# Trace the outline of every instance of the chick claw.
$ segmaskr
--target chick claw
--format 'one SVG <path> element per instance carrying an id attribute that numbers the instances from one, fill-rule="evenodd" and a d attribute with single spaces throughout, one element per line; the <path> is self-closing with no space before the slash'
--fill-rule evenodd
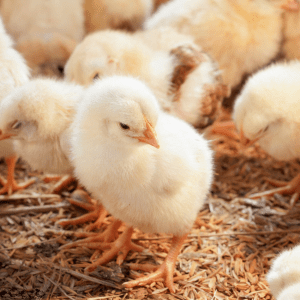
<path id="1" fill-rule="evenodd" d="M 72 225 L 76 225 L 85 223 L 89 221 L 96 221 L 95 223 L 91 224 L 86 227 L 86 231 L 92 231 L 92 230 L 100 228 L 103 222 L 103 221 L 107 214 L 107 212 L 102 205 L 97 204 L 93 204 L 91 199 L 87 193 L 82 190 L 76 190 L 72 195 L 73 199 L 68 199 L 69 202 L 74 205 L 82 208 L 88 211 L 89 211 L 89 213 L 71 220 L 63 220 L 58 223 L 62 226 Z"/>
<path id="2" fill-rule="evenodd" d="M 175 289 L 173 281 L 173 275 L 176 261 L 177 257 L 180 252 L 181 247 L 185 240 L 188 234 L 179 237 L 177 236 L 173 236 L 172 244 L 169 252 L 164 262 L 157 271 L 146 276 L 122 284 L 127 288 L 131 288 L 136 286 L 145 285 L 150 283 L 157 279 L 161 278 L 165 278 L 165 285 L 167 286 L 171 293 L 175 293 Z"/>
<path id="3" fill-rule="evenodd" d="M 143 247 L 140 246 L 136 244 L 131 241 L 131 237 L 133 232 L 133 228 L 131 227 L 127 227 L 124 231 L 118 238 L 117 240 L 110 244 L 110 250 L 106 251 L 102 256 L 89 267 L 87 269 L 88 272 L 91 272 L 96 269 L 98 265 L 102 265 L 106 264 L 117 256 L 117 264 L 122 264 L 126 257 L 129 251 L 131 250 L 140 252 L 143 251 Z"/>
<path id="4" fill-rule="evenodd" d="M 48 175 L 43 178 L 43 179 L 44 182 L 48 183 L 52 181 L 58 181 L 54 186 L 50 192 L 51 193 L 59 194 L 62 190 L 76 180 L 71 176 L 70 175 L 60 176 L 56 175 L 50 176 L 52 175 Z"/>
<path id="5" fill-rule="evenodd" d="M 7 177 L 7 181 L 2 178 L 0 178 L 0 183 L 4 186 L 0 190 L 0 194 L 2 194 L 6 193 L 10 195 L 15 191 L 20 190 L 26 188 L 32 184 L 35 183 L 35 179 L 31 179 L 26 182 L 22 184 L 18 185 L 15 180 L 14 177 L 15 164 L 17 159 L 14 155 L 13 157 L 7 157 L 5 160 L 8 168 Z"/>
<path id="6" fill-rule="evenodd" d="M 293 194 L 297 196 L 293 199 L 293 203 L 294 203 L 299 199 L 300 191 L 300 174 L 298 174 L 298 175 L 291 180 L 292 181 L 286 182 L 277 180 L 267 179 L 268 182 L 273 185 L 279 187 L 274 189 L 263 192 L 253 194 L 248 197 L 254 199 L 259 198 L 265 196 L 271 196 L 277 193 L 280 194 L 287 195 L 291 195 Z"/>

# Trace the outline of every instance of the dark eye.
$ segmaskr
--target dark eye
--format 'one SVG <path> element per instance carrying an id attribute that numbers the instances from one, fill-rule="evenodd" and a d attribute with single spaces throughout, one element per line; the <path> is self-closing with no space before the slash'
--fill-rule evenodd
<path id="1" fill-rule="evenodd" d="M 12 130 L 13 129 L 19 129 L 21 126 L 22 124 L 23 123 L 17 120 L 11 125 Z"/>
<path id="2" fill-rule="evenodd" d="M 93 80 L 95 80 L 99 78 L 99 74 L 97 72 L 93 78 Z"/>
<path id="3" fill-rule="evenodd" d="M 131 128 L 127 125 L 123 123 L 120 123 L 120 125 L 122 128 L 126 130 L 127 130 Z"/>
<path id="4" fill-rule="evenodd" d="M 60 74 L 63 75 L 64 73 L 64 67 L 60 65 L 57 66 L 59 67 L 57 67 Z"/>

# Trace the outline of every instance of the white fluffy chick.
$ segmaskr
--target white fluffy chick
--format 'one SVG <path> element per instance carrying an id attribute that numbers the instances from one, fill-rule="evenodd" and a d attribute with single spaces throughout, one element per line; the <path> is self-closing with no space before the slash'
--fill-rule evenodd
<path id="1" fill-rule="evenodd" d="M 141 28 L 145 20 L 149 17 L 152 12 L 153 8 L 153 0 L 85 0 L 84 6 L 85 14 L 85 28 L 87 33 L 90 33 L 94 31 L 106 29 L 110 28 L 115 29 L 125 29 L 133 31 Z"/>
<path id="2" fill-rule="evenodd" d="M 300 245 L 283 252 L 273 261 L 271 268 L 267 276 L 267 280 L 270 286 L 270 289 L 274 297 L 278 300 L 300 300 L 300 267 L 299 269 L 300 261 Z"/>
<path id="3" fill-rule="evenodd" d="M 87 91 L 83 99 L 80 103 L 74 121 L 71 140 L 73 163 L 76 175 L 80 181 L 96 199 L 100 199 L 105 208 L 116 218 L 128 224 L 149 233 L 164 232 L 174 235 L 170 251 L 165 261 L 156 272 L 140 279 L 125 284 L 126 288 L 141 284 L 145 284 L 161 277 L 165 278 L 166 284 L 170 291 L 174 293 L 173 278 L 173 273 L 177 256 L 184 241 L 209 191 L 213 176 L 212 152 L 209 147 L 208 142 L 189 125 L 183 121 L 161 111 L 155 97 L 149 88 L 142 82 L 132 77 L 114 76 L 95 82 Z M 116 253 L 126 245 L 124 241 L 115 243 Z M 127 247 L 133 228 L 129 227 L 125 232 L 127 236 Z M 123 240 L 121 234 L 119 241 Z M 93 266 L 97 265 L 96 261 Z"/>
<path id="4" fill-rule="evenodd" d="M 279 53 L 282 36 L 282 22 L 281 18 L 282 10 L 281 5 L 287 4 L 291 6 L 290 1 L 286 0 L 238 0 L 234 1 L 230 0 L 172 0 L 160 7 L 156 13 L 145 22 L 144 29 L 151 29 L 161 27 L 171 27 L 179 32 L 186 34 L 191 35 L 195 38 L 195 42 L 199 45 L 219 63 L 220 68 L 223 72 L 223 82 L 232 88 L 241 83 L 243 76 L 254 71 L 270 62 Z"/>
<path id="5" fill-rule="evenodd" d="M 71 173 L 72 169 L 68 156 L 69 152 L 68 132 L 74 113 L 76 105 L 83 93 L 83 87 L 73 84 L 46 78 L 41 78 L 32 80 L 22 86 L 17 88 L 6 97 L 0 104 L 1 117 L 0 122 L 1 137 L 9 137 L 14 140 L 15 150 L 32 168 L 47 172 L 60 174 Z"/>
<path id="6" fill-rule="evenodd" d="M 23 58 L 17 51 L 13 49 L 13 44 L 11 39 L 6 32 L 1 19 L 0 20 L 0 51 L 1 55 L 0 64 L 0 104 L 3 99 L 6 96 L 18 86 L 26 83 L 29 79 L 29 70 Z M 34 179 L 22 185 L 18 186 L 14 180 L 14 170 L 17 157 L 13 148 L 13 145 L 11 141 L 0 141 L 0 157 L 4 157 L 8 166 L 8 170 L 7 181 L 1 179 L 1 183 L 4 187 L 0 190 L 0 194 L 8 192 L 10 195 L 13 191 L 24 188 L 33 183 Z"/>
<path id="7" fill-rule="evenodd" d="M 84 27 L 84 17 L 83 0 L 66 0 L 62 1 L 56 0 L 46 0 L 48 1 L 32 0 L 25 1 L 19 0 L 1 0 L 0 12 L 3 17 L 3 20 L 8 32 L 14 39 L 16 43 L 16 49 L 22 53 L 27 61 L 29 66 L 33 69 L 33 75 L 39 74 L 44 75 L 61 75 L 64 65 L 74 48 L 76 44 L 82 40 L 85 32 Z"/>
<path id="8" fill-rule="evenodd" d="M 216 116 L 222 100 L 228 91 L 222 83 L 219 69 L 207 54 L 202 51 L 193 43 L 192 38 L 178 33 L 171 29 L 159 29 L 154 31 L 140 32 L 133 34 L 120 31 L 106 30 L 89 35 L 75 49 L 66 65 L 65 72 L 66 79 L 85 85 L 91 84 L 95 78 L 113 75 L 129 75 L 136 76 L 147 83 L 154 93 L 164 110 L 183 119 L 193 125 L 199 127 L 204 127 L 211 123 Z"/>
<path id="9" fill-rule="evenodd" d="M 264 150 L 276 159 L 281 160 L 292 160 L 300 157 L 300 142 L 299 138 L 300 126 L 300 61 L 292 61 L 285 63 L 276 63 L 258 72 L 249 78 L 237 99 L 234 106 L 233 117 L 237 128 L 241 135 L 241 139 L 244 144 L 248 145 L 257 141 Z M 283 193 L 294 193 L 298 185 L 294 180 L 291 191 L 289 185 L 282 190 Z M 275 185 L 281 186 L 283 184 L 273 181 Z M 298 175 L 295 179 L 299 181 L 300 179 Z"/>
<path id="10" fill-rule="evenodd" d="M 290 60 L 295 59 L 300 59 L 300 10 L 296 11 L 288 11 L 284 13 L 283 20 L 284 27 L 283 28 L 283 38 L 284 36 L 283 42 L 282 49 L 284 57 Z"/>

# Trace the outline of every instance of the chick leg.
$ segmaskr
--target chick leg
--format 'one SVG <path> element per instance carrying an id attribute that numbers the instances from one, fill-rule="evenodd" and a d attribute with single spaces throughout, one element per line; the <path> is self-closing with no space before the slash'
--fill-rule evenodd
<path id="1" fill-rule="evenodd" d="M 235 125 L 233 121 L 217 121 L 213 123 L 209 130 L 211 134 L 218 134 L 223 135 L 235 140 L 239 140 L 239 135 L 237 134 Z"/>
<path id="2" fill-rule="evenodd" d="M 73 182 L 75 181 L 75 178 L 69 175 L 62 176 L 54 175 L 48 175 L 43 178 L 43 181 L 47 183 L 53 181 L 58 181 L 54 186 L 50 192 L 51 193 L 59 194 L 61 191 Z"/>
<path id="3" fill-rule="evenodd" d="M 69 199 L 68 201 L 72 204 L 76 206 L 80 207 L 88 211 L 89 211 L 89 213 L 79 217 L 69 220 L 63 220 L 58 223 L 62 226 L 72 225 L 76 225 L 85 223 L 89 221 L 96 221 L 96 222 L 86 227 L 86 230 L 89 231 L 100 228 L 103 222 L 103 221 L 107 214 L 107 212 L 102 205 L 98 204 L 94 204 L 89 196 L 85 191 L 81 190 L 76 190 L 72 195 L 73 199 Z"/>
<path id="4" fill-rule="evenodd" d="M 187 234 L 183 236 L 174 236 L 172 240 L 172 244 L 169 252 L 163 264 L 159 268 L 158 270 L 146 276 L 128 282 L 123 284 L 127 288 L 131 288 L 137 286 L 149 284 L 157 279 L 161 278 L 165 278 L 165 285 L 167 286 L 171 293 L 175 293 L 175 288 L 173 282 L 173 275 L 175 267 L 176 260 L 182 246 L 187 236 Z"/>
<path id="5" fill-rule="evenodd" d="M 276 180 L 268 179 L 268 182 L 275 186 L 279 187 L 277 188 L 263 192 L 253 194 L 248 197 L 254 199 L 259 198 L 265 196 L 271 196 L 275 194 L 276 193 L 286 195 L 290 195 L 295 194 L 296 196 L 293 202 L 295 203 L 299 198 L 300 192 L 300 174 L 298 174 L 298 175 L 288 182 L 280 181 Z"/>
<path id="6" fill-rule="evenodd" d="M 110 261 L 115 257 L 117 256 L 117 264 L 121 265 L 130 250 L 141 252 L 144 248 L 136 244 L 131 241 L 131 237 L 133 232 L 133 228 L 131 227 L 127 227 L 121 235 L 112 243 L 110 243 L 110 249 L 107 251 L 96 261 L 89 267 L 88 266 L 87 271 L 91 272 L 96 269 L 98 265 L 101 265 L 106 264 Z M 103 244 L 102 247 L 104 246 Z"/>
<path id="7" fill-rule="evenodd" d="M 10 195 L 15 191 L 26 188 L 35 182 L 35 179 L 31 179 L 24 183 L 19 185 L 16 182 L 14 178 L 14 174 L 15 166 L 17 159 L 17 157 L 16 156 L 6 157 L 5 160 L 8 168 L 7 175 L 7 180 L 1 180 L 1 182 L 3 186 L 1 190 L 0 189 L 0 194 L 8 193 L 8 195 Z"/>

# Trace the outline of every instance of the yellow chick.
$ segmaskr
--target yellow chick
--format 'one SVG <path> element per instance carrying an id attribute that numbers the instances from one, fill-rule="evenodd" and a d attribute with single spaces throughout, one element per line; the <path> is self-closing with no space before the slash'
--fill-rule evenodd
<path id="1" fill-rule="evenodd" d="M 171 29 L 160 29 L 146 32 L 138 32 L 134 34 L 120 31 L 106 30 L 89 35 L 75 49 L 65 67 L 65 73 L 66 79 L 86 86 L 92 83 L 95 79 L 116 74 L 121 75 L 130 75 L 138 77 L 147 83 L 154 93 L 162 108 L 173 115 L 177 116 L 197 127 L 204 127 L 212 123 L 216 116 L 224 96 L 228 94 L 228 90 L 222 83 L 219 69 L 209 56 L 193 43 L 192 38 L 178 33 Z"/>
<path id="2" fill-rule="evenodd" d="M 279 0 L 255 0 L 251 1 L 247 0 L 218 0 L 214 1 L 208 0 L 173 0 L 160 7 L 156 13 L 145 22 L 144 28 L 147 30 L 162 27 L 171 27 L 179 32 L 193 36 L 195 38 L 195 42 L 199 45 L 218 62 L 221 69 L 224 82 L 232 88 L 236 87 L 242 80 L 243 76 L 252 72 L 269 63 L 279 53 L 282 37 L 282 23 L 281 18 L 283 7 L 286 3 L 290 8 L 295 1 Z"/>
<path id="3" fill-rule="evenodd" d="M 292 249 L 286 250 L 279 255 L 273 262 L 270 270 L 267 275 L 267 280 L 270 286 L 270 289 L 274 297 L 278 300 L 296 300 L 300 299 L 300 272 L 299 268 L 300 262 L 300 244 Z"/>
<path id="4" fill-rule="evenodd" d="M 108 251 L 116 255 L 121 251 L 123 260 L 130 249 L 140 248 L 130 242 L 134 226 L 149 233 L 162 232 L 174 235 L 169 253 L 165 261 L 156 272 L 125 284 L 126 288 L 151 282 L 159 278 L 164 278 L 167 287 L 174 294 L 173 275 L 177 256 L 209 191 L 213 177 L 213 169 L 212 152 L 206 140 L 192 128 L 189 124 L 162 111 L 153 93 L 143 82 L 131 77 L 113 76 L 95 82 L 87 91 L 79 105 L 72 127 L 71 153 L 76 175 L 80 181 L 96 199 L 100 199 L 105 208 L 116 218 L 126 223 L 128 227 L 123 233 L 112 245 L 112 249 Z M 102 257 L 88 269 L 93 270 L 102 261 Z"/>
<path id="5" fill-rule="evenodd" d="M 13 49 L 13 43 L 10 37 L 6 32 L 1 19 L 0 20 L 0 49 L 1 53 L 0 68 L 0 104 L 3 99 L 17 87 L 22 85 L 29 81 L 29 70 L 25 63 L 24 59 L 22 57 L 17 51 Z M 0 182 L 3 186 L 0 191 L 0 194 L 6 193 L 10 194 L 14 191 L 25 188 L 34 182 L 36 180 L 31 180 L 26 183 L 19 185 L 15 182 L 14 177 L 14 172 L 17 156 L 13 148 L 13 145 L 11 141 L 0 141 L 0 157 L 4 157 L 8 167 L 7 181 L 1 178 Z M 2 116 L 2 110 L 1 113 Z"/>
<path id="6" fill-rule="evenodd" d="M 292 61 L 285 63 L 276 63 L 256 73 L 249 78 L 237 99 L 234 106 L 233 117 L 237 128 L 241 135 L 241 140 L 246 146 L 258 142 L 262 148 L 276 159 L 285 161 L 295 159 L 300 157 L 300 142 L 299 138 L 300 127 L 299 123 L 300 119 L 300 61 Z M 300 174 L 289 183 L 280 182 L 273 180 L 268 180 L 273 184 L 282 188 L 280 188 L 252 195 L 253 198 L 270 195 L 276 193 L 291 194 L 298 193 L 299 199 L 299 190 Z"/>
<path id="7" fill-rule="evenodd" d="M 85 18 L 85 28 L 87 33 L 90 33 L 94 31 L 106 29 L 110 28 L 115 29 L 126 29 L 132 31 L 134 31 L 141 28 L 145 20 L 149 17 L 152 12 L 153 8 L 153 0 L 85 0 L 84 4 Z"/>
<path id="8" fill-rule="evenodd" d="M 0 12 L 3 17 L 3 20 L 9 34 L 13 37 L 16 42 L 16 47 L 24 56 L 33 70 L 33 75 L 39 74 L 48 75 L 59 75 L 61 78 L 64 65 L 74 48 L 76 44 L 82 40 L 84 35 L 84 19 L 83 0 L 64 0 L 66 1 L 50 0 L 46 1 L 34 0 L 23 1 L 21 0 L 1 0 Z"/>

